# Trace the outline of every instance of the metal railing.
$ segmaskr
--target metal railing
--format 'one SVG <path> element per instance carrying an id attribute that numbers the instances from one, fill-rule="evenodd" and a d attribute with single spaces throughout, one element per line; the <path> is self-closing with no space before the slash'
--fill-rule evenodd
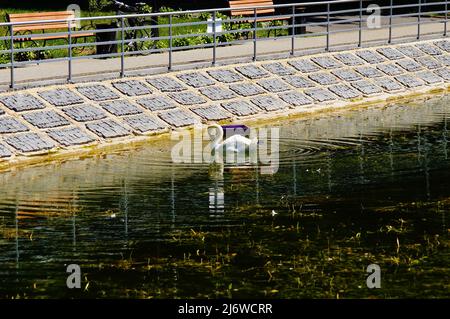
<path id="1" fill-rule="evenodd" d="M 170 71 L 173 67 L 173 53 L 182 50 L 208 48 L 212 49 L 211 64 L 216 65 L 218 47 L 247 43 L 253 43 L 253 61 L 258 59 L 258 41 L 272 39 L 269 33 L 280 31 L 285 33 L 275 38 L 291 38 L 290 54 L 294 55 L 301 47 L 296 46 L 296 40 L 307 37 L 325 37 L 324 50 L 329 51 L 331 47 L 331 37 L 335 34 L 349 32 L 358 32 L 357 46 L 362 47 L 364 43 L 363 38 L 364 32 L 374 28 L 364 23 L 368 7 L 373 2 L 365 0 L 340 0 L 251 7 L 243 7 L 238 9 L 254 12 L 248 16 L 236 16 L 231 14 L 234 9 L 229 8 L 136 14 L 74 18 L 70 20 L 41 20 L 37 21 L 0 23 L 0 28 L 4 35 L 0 37 L 0 43 L 6 43 L 0 51 L 0 56 L 8 56 L 7 63 L 0 64 L 0 68 L 10 68 L 10 87 L 15 88 L 15 67 L 31 64 L 61 61 L 67 61 L 67 80 L 72 82 L 73 72 L 73 61 L 82 59 L 105 58 L 120 58 L 120 77 L 126 76 L 126 56 L 158 53 L 168 53 L 167 67 Z M 448 10 L 448 0 L 437 2 L 426 2 L 419 0 L 413 4 L 395 4 L 394 0 L 390 0 L 390 5 L 378 7 L 384 12 L 388 12 L 388 24 L 380 27 L 388 30 L 386 43 L 392 43 L 394 27 L 417 25 L 417 32 L 413 37 L 420 39 L 423 25 L 431 23 L 442 23 L 442 29 L 437 34 L 447 36 Z M 32 24 L 59 23 L 67 23 L 67 30 L 55 32 L 40 32 L 26 34 L 27 40 L 36 45 L 23 47 L 25 35 L 15 33 L 14 27 Z M 47 59 L 35 59 L 20 61 L 16 59 L 16 55 L 50 50 L 63 50 L 66 55 Z M 91 53 L 80 55 L 73 55 L 76 48 L 92 48 L 100 45 L 114 45 L 118 47 L 117 52 L 103 54 Z M 54 45 L 38 44 L 43 37 L 61 38 L 68 43 Z M 118 24 L 110 28 L 98 29 L 91 24 L 104 21 L 112 21 Z M 97 41 L 98 35 L 105 32 L 116 33 L 115 40 Z M 73 40 L 87 33 L 92 33 L 96 39 L 88 39 L 80 44 Z M 82 23 L 90 22 L 92 27 L 81 30 L 72 28 L 77 22 Z M 132 19 L 143 19 L 141 25 L 132 26 L 126 23 Z M 127 51 L 128 47 L 151 42 L 151 47 L 141 46 L 137 49 Z M 259 15 L 260 9 L 275 9 L 273 14 Z M 180 16 L 193 16 L 195 21 L 178 21 Z M 287 20 L 287 24 L 277 25 L 263 21 Z M 190 43 L 189 39 L 203 37 L 204 43 Z M 414 18 L 414 21 L 394 22 L 394 18 Z M 305 33 L 300 28 L 315 27 L 316 31 Z M 333 28 L 333 26 L 349 24 L 350 28 Z M 180 32 L 186 29 L 196 27 L 197 31 Z M 313 17 L 323 19 L 318 21 L 304 21 Z M 157 20 L 162 23 L 152 24 L 147 19 Z M 425 20 L 425 16 L 434 16 L 435 20 Z M 158 32 L 156 36 L 151 36 L 157 28 Z M 131 32 L 135 37 L 129 38 Z"/>

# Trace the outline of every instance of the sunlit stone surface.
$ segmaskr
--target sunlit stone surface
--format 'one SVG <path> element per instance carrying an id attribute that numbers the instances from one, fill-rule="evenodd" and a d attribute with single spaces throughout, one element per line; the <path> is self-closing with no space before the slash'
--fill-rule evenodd
<path id="1" fill-rule="evenodd" d="M 96 101 L 101 101 L 120 98 L 119 97 L 115 92 L 103 85 L 88 85 L 90 86 L 77 87 L 78 91 L 85 96 L 91 100 Z"/>
<path id="2" fill-rule="evenodd" d="M 112 85 L 118 90 L 122 93 L 128 96 L 136 96 L 150 94 L 152 93 L 152 90 L 146 85 L 143 82 L 135 80 L 129 80 L 131 81 L 126 81 L 112 82 Z"/>
<path id="3" fill-rule="evenodd" d="M 218 105 L 208 105 L 210 106 L 200 107 L 195 107 L 191 108 L 192 111 L 199 116 L 207 120 L 216 121 L 227 119 L 231 117 L 231 115 Z"/>
<path id="4" fill-rule="evenodd" d="M 82 103 L 85 101 L 79 95 L 75 93 L 68 89 L 54 89 L 56 90 L 52 90 L 39 92 L 39 96 L 40 96 L 48 102 L 53 105 L 58 106 L 67 106 L 69 105 Z"/>
<path id="5" fill-rule="evenodd" d="M 21 112 L 26 111 L 45 108 L 45 105 L 37 98 L 27 93 L 23 94 L 19 93 L 20 94 L 15 94 L 3 96 L 0 97 L 0 102 L 10 109 L 17 112 Z"/>

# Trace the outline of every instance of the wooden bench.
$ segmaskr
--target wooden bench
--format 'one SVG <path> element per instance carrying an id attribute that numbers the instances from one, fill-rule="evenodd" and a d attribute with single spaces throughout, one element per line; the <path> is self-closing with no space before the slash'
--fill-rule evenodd
<path id="1" fill-rule="evenodd" d="M 18 14 L 7 14 L 7 18 L 8 22 L 16 23 L 19 22 L 29 22 L 41 20 L 44 20 L 44 21 L 34 23 L 17 25 L 13 25 L 12 29 L 13 35 L 20 35 L 20 37 L 14 39 L 14 41 L 23 42 L 27 41 L 65 39 L 69 38 L 69 34 L 57 35 L 45 35 L 45 31 L 50 30 L 64 29 L 64 31 L 68 31 L 69 21 L 71 24 L 71 28 L 75 31 L 76 24 L 74 11 L 59 11 L 57 12 L 20 13 Z M 95 34 L 91 32 L 82 32 L 84 33 L 72 34 L 71 37 L 75 39 L 77 38 L 94 36 Z M 64 20 L 60 22 L 45 22 L 45 20 Z M 42 30 L 42 34 L 34 34 L 32 32 Z"/>
<path id="2" fill-rule="evenodd" d="M 254 19 L 249 19 L 245 22 L 254 22 L 255 9 L 245 9 L 245 7 L 272 6 L 274 5 L 273 0 L 229 0 L 229 7 L 233 10 L 230 10 L 230 17 L 243 16 L 250 16 Z M 289 13 L 279 17 L 274 16 L 275 12 L 275 7 L 269 7 L 267 8 L 257 8 L 256 11 L 257 19 L 256 17 L 257 22 L 264 22 L 286 20 L 291 20 L 291 23 L 295 24 L 304 23 L 305 19 L 301 17 L 295 18 L 293 22 L 291 17 Z M 303 25 L 303 27 L 296 27 L 296 34 L 302 33 L 306 33 L 306 29 Z M 305 7 L 296 7 L 296 13 L 305 12 Z M 288 29 L 290 35 L 292 32 L 291 28 Z M 267 17 L 268 14 L 271 17 Z"/>
<path id="3" fill-rule="evenodd" d="M 233 18 L 233 16 L 251 16 L 253 17 L 255 13 L 255 9 L 244 9 L 244 7 L 270 6 L 274 6 L 273 0 L 229 0 L 229 7 L 233 10 L 230 10 L 230 14 Z M 275 14 L 275 8 L 268 8 L 262 8 L 256 9 L 257 19 L 258 22 L 262 22 L 278 20 L 289 20 L 291 17 L 263 17 L 265 16 L 259 17 L 262 15 Z M 249 19 L 248 22 L 254 21 L 254 19 Z"/>

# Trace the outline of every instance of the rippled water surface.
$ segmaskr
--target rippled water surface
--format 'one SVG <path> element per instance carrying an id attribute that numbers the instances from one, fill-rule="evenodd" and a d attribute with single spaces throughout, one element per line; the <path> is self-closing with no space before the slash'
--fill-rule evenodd
<path id="1" fill-rule="evenodd" d="M 159 141 L 140 148 L 97 157 L 0 173 L 0 296 L 4 298 L 80 297 L 139 298 L 188 297 L 346 298 L 450 297 L 450 255 L 449 248 L 450 170 L 449 149 L 450 107 L 448 97 L 444 96 L 422 102 L 397 104 L 319 116 L 315 118 L 277 121 L 267 126 L 280 128 L 280 169 L 273 175 L 261 174 L 258 167 L 228 168 L 223 173 L 205 164 L 172 164 L 170 156 L 171 141 Z M 82 271 L 82 289 L 69 290 L 66 286 L 67 264 L 79 264 Z M 374 290 L 366 287 L 366 267 L 373 263 L 379 264 L 382 272 L 382 288 Z"/>

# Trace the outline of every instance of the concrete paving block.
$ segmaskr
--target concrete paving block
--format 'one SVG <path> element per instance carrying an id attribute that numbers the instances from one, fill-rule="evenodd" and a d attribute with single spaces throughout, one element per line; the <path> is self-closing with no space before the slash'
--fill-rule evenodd
<path id="1" fill-rule="evenodd" d="M 356 66 L 363 65 L 365 62 L 363 60 L 352 53 L 338 53 L 333 56 L 336 58 L 336 59 L 348 66 Z"/>
<path id="2" fill-rule="evenodd" d="M 250 96 L 261 94 L 265 92 L 262 88 L 252 83 L 240 83 L 238 84 L 233 84 L 229 86 L 229 88 L 238 94 L 245 97 Z"/>
<path id="3" fill-rule="evenodd" d="M 403 59 L 399 60 L 395 63 L 404 69 L 409 72 L 415 72 L 423 69 L 423 66 L 420 64 L 411 59 Z"/>
<path id="4" fill-rule="evenodd" d="M 238 73 L 231 70 L 221 69 L 217 70 L 207 70 L 207 73 L 216 80 L 223 83 L 233 83 L 238 82 L 244 80 L 244 78 L 239 74 Z"/>
<path id="5" fill-rule="evenodd" d="M 435 84 L 444 82 L 444 80 L 440 77 L 431 71 L 427 70 L 417 73 L 416 72 L 416 76 L 423 81 L 428 84 Z"/>
<path id="6" fill-rule="evenodd" d="M 404 73 L 405 71 L 398 66 L 394 64 L 390 63 L 392 64 L 383 64 L 377 65 L 377 68 L 389 76 L 394 76 L 399 75 Z"/>
<path id="7" fill-rule="evenodd" d="M 450 80 L 450 70 L 449 72 L 448 68 L 442 68 L 434 71 L 434 73 L 442 78 L 447 82 L 449 82 Z"/>
<path id="8" fill-rule="evenodd" d="M 108 116 L 103 110 L 99 108 L 89 104 L 80 105 L 63 108 L 63 112 L 73 119 L 78 122 L 84 122 L 104 119 Z"/>
<path id="9" fill-rule="evenodd" d="M 336 96 L 326 89 L 322 88 L 311 88 L 313 89 L 308 89 L 304 91 L 304 93 L 315 100 L 319 102 L 324 102 L 336 100 L 337 98 Z"/>
<path id="10" fill-rule="evenodd" d="M 131 127 L 135 133 L 139 134 L 143 134 L 161 130 L 168 128 L 168 125 L 159 119 L 155 117 L 144 114 L 140 115 L 131 116 L 123 118 L 124 123 Z"/>
<path id="11" fill-rule="evenodd" d="M 378 78 L 374 79 L 376 85 L 380 86 L 382 89 L 388 92 L 398 91 L 404 89 L 404 87 L 399 83 L 393 79 L 389 77 L 381 77 L 383 78 Z"/>
<path id="12" fill-rule="evenodd" d="M 68 125 L 71 123 L 67 119 L 62 116 L 55 111 L 51 110 L 47 110 L 45 111 L 38 111 L 25 114 L 23 117 L 26 121 L 39 128 L 40 129 L 52 128 L 62 126 Z"/>
<path id="13" fill-rule="evenodd" d="M 237 96 L 234 92 L 227 88 L 225 88 L 217 86 L 210 86 L 199 90 L 200 92 L 201 93 L 210 99 L 214 101 L 231 99 Z"/>
<path id="14" fill-rule="evenodd" d="M 12 156 L 13 155 L 11 151 L 2 143 L 0 143 L 0 158 L 7 158 Z"/>
<path id="15" fill-rule="evenodd" d="M 450 55 L 446 55 L 447 54 L 443 55 L 439 55 L 435 56 L 435 58 L 439 63 L 436 64 L 442 64 L 446 66 L 450 66 Z M 432 59 L 431 57 L 430 59 Z"/>
<path id="16" fill-rule="evenodd" d="M 355 52 L 356 55 L 367 62 L 371 64 L 375 64 L 382 63 L 386 61 L 386 59 L 375 51 L 369 50 L 359 50 Z"/>
<path id="17" fill-rule="evenodd" d="M 231 113 L 237 116 L 248 116 L 256 114 L 260 111 L 259 108 L 245 101 L 239 100 L 238 101 L 226 102 L 221 104 L 222 106 L 223 107 Z"/>
<path id="18" fill-rule="evenodd" d="M 6 137 L 5 142 L 20 152 L 25 153 L 37 152 L 49 150 L 55 147 L 57 145 L 53 141 L 36 133 L 28 132 L 30 133 L 24 133 L 16 135 Z"/>
<path id="19" fill-rule="evenodd" d="M 404 74 L 395 77 L 396 80 L 405 86 L 409 88 L 413 88 L 421 86 L 423 86 L 425 83 L 421 80 L 415 76 L 408 74 Z"/>
<path id="20" fill-rule="evenodd" d="M 439 60 L 439 58 L 448 57 L 447 55 L 438 55 L 437 54 L 436 59 L 430 56 L 426 56 L 422 57 L 416 59 L 416 61 L 425 67 L 429 69 L 436 69 L 440 68 L 444 66 Z"/>
<path id="21" fill-rule="evenodd" d="M 289 91 L 291 92 L 285 92 L 278 95 L 282 100 L 290 105 L 295 107 L 308 105 L 313 103 L 313 101 L 307 96 L 302 93 L 294 91 Z"/>
<path id="22" fill-rule="evenodd" d="M 55 140 L 59 144 L 65 147 L 80 145 L 92 143 L 96 140 L 78 127 L 68 127 L 66 128 L 55 129 L 47 131 L 48 136 Z"/>
<path id="23" fill-rule="evenodd" d="M 362 66 L 364 67 L 359 67 L 355 68 L 355 71 L 362 75 L 364 77 L 368 78 L 372 78 L 383 77 L 384 75 L 383 73 L 376 69 L 377 68 Z"/>
<path id="24" fill-rule="evenodd" d="M 171 125 L 175 127 L 181 127 L 195 124 L 200 123 L 199 119 L 195 117 L 192 113 L 183 109 L 175 109 L 171 110 L 165 111 L 159 113 L 159 117 L 166 122 Z"/>
<path id="25" fill-rule="evenodd" d="M 23 132 L 30 130 L 27 126 L 17 120 L 16 118 L 7 115 L 5 116 L 0 117 L 0 134 L 12 133 Z"/>
<path id="26" fill-rule="evenodd" d="M 150 97 L 141 98 L 136 100 L 137 103 L 142 106 L 152 111 L 157 111 L 175 108 L 177 106 L 173 102 L 172 100 L 165 96 L 148 96 Z"/>
<path id="27" fill-rule="evenodd" d="M 362 79 L 361 75 L 360 75 L 354 71 L 349 69 L 336 69 L 338 70 L 333 70 L 331 73 L 336 76 L 340 79 L 346 81 L 350 81 L 348 82 L 355 81 L 362 80 Z"/>
<path id="28" fill-rule="evenodd" d="M 434 44 L 435 45 L 440 48 L 440 49 L 445 51 L 450 52 L 450 42 L 447 40 L 442 40 L 438 41 L 435 41 Z"/>
<path id="29" fill-rule="evenodd" d="M 296 73 L 293 69 L 286 66 L 279 62 L 277 62 L 273 63 L 263 64 L 262 67 L 268 71 L 276 75 L 282 76 L 289 75 L 293 75 Z"/>
<path id="30" fill-rule="evenodd" d="M 317 73 L 309 74 L 308 77 L 312 80 L 320 84 L 321 85 L 330 85 L 334 84 L 339 83 L 339 79 L 335 76 L 332 74 L 324 72 L 319 72 Z"/>
<path id="31" fill-rule="evenodd" d="M 411 58 L 415 58 L 420 57 L 425 55 L 425 53 L 416 47 L 412 45 L 403 45 L 396 48 L 396 49 L 406 56 Z"/>
<path id="32" fill-rule="evenodd" d="M 441 50 L 436 46 L 432 44 L 428 43 L 417 43 L 415 46 L 424 52 L 429 55 L 439 55 L 443 54 L 443 51 Z"/>
<path id="33" fill-rule="evenodd" d="M 128 80 L 126 81 L 122 81 L 112 82 L 111 85 L 122 93 L 128 96 L 139 96 L 148 94 L 152 94 L 152 90 L 146 85 L 142 82 L 137 80 Z"/>
<path id="34" fill-rule="evenodd" d="M 347 85 L 343 84 L 337 84 L 339 85 L 334 85 L 329 87 L 329 90 L 338 96 L 344 99 L 352 99 L 356 98 L 361 97 L 361 93 L 353 88 Z"/>
<path id="35" fill-rule="evenodd" d="M 269 79 L 264 79 L 257 82 L 257 84 L 264 88 L 267 91 L 276 93 L 290 90 L 292 88 L 280 79 L 278 78 L 271 78 Z"/>
<path id="36" fill-rule="evenodd" d="M 115 93 L 115 92 L 103 85 L 89 85 L 87 86 L 81 86 L 77 87 L 78 91 L 89 99 L 95 101 L 102 101 L 114 99 L 118 99 L 119 95 Z"/>
<path id="37" fill-rule="evenodd" d="M 253 65 L 249 64 L 251 65 L 247 65 L 235 67 L 236 72 L 237 71 L 246 77 L 250 79 L 258 79 L 266 77 L 270 76 L 269 75 L 269 73 L 263 69 L 257 66 Z"/>
<path id="38" fill-rule="evenodd" d="M 185 83 L 192 87 L 197 88 L 209 86 L 215 84 L 215 81 L 198 72 L 192 72 L 188 73 L 182 74 L 177 75 L 177 78 L 181 80 Z"/>
<path id="39" fill-rule="evenodd" d="M 191 112 L 192 111 L 199 116 L 204 119 L 210 121 L 218 121 L 226 119 L 231 118 L 231 114 L 230 114 L 224 110 L 221 106 L 217 105 L 207 105 L 209 106 L 195 107 L 191 108 Z"/>
<path id="40" fill-rule="evenodd" d="M 145 80 L 154 87 L 163 92 L 179 92 L 187 89 L 183 84 L 172 78 L 163 76 L 161 77 L 149 78 Z"/>
<path id="41" fill-rule="evenodd" d="M 62 88 L 63 89 L 57 89 L 45 91 L 42 91 L 37 94 L 51 104 L 57 106 L 66 106 L 70 105 L 83 103 L 84 101 L 81 96 L 71 90 Z"/>
<path id="42" fill-rule="evenodd" d="M 364 80 L 360 81 L 352 82 L 351 85 L 353 87 L 362 93 L 367 96 L 382 93 L 383 91 L 381 88 L 374 84 L 366 80 Z"/>
<path id="43" fill-rule="evenodd" d="M 313 87 L 316 85 L 312 81 L 302 76 L 299 76 L 295 75 L 293 76 L 287 76 L 283 77 L 283 80 L 290 84 L 292 86 L 296 88 L 308 88 Z"/>
<path id="44" fill-rule="evenodd" d="M 274 97 L 270 95 L 261 95 L 255 97 L 251 99 L 251 102 L 256 105 L 260 108 L 266 111 L 274 111 L 281 110 L 287 107 L 287 106 L 283 101 L 278 98 Z"/>
<path id="45" fill-rule="evenodd" d="M 131 103 L 130 101 L 126 100 L 113 100 L 115 101 L 111 101 L 100 103 L 100 106 L 105 110 L 114 115 L 119 116 L 123 116 L 132 115 L 136 114 L 143 113 L 143 110 L 139 107 Z"/>
<path id="46" fill-rule="evenodd" d="M 383 48 L 378 48 L 376 51 L 386 57 L 387 59 L 392 60 L 396 60 L 401 59 L 405 57 L 402 53 L 394 48 L 390 47 L 381 47 Z"/>
<path id="47" fill-rule="evenodd" d="M 338 61 L 334 59 L 330 56 L 320 56 L 318 57 L 314 57 L 310 58 L 310 59 L 321 67 L 327 69 L 333 69 L 338 68 L 343 66 L 343 64 Z"/>
<path id="48" fill-rule="evenodd" d="M 288 61 L 289 66 L 290 65 L 302 73 L 308 73 L 317 72 L 322 70 L 318 65 L 306 59 L 301 59 L 299 60 L 294 60 Z"/>
<path id="49" fill-rule="evenodd" d="M 110 119 L 105 119 L 107 120 L 102 120 L 97 122 L 87 123 L 86 128 L 92 132 L 100 137 L 105 138 L 112 138 L 123 137 L 129 135 L 130 131 L 126 128 L 120 124 L 115 121 Z"/>
<path id="50" fill-rule="evenodd" d="M 185 92 L 171 93 L 168 94 L 168 96 L 177 102 L 183 105 L 190 105 L 201 104 L 206 103 L 206 100 L 200 95 L 196 93 L 188 91 Z"/>
<path id="51" fill-rule="evenodd" d="M 10 95 L 0 97 L 0 102 L 8 108 L 13 111 L 20 112 L 45 108 L 45 105 L 37 98 L 27 93 L 18 93 Z"/>

